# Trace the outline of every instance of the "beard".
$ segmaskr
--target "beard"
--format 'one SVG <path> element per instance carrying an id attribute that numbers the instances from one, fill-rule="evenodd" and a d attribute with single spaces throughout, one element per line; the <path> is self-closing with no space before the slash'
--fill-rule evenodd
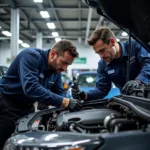
<path id="1" fill-rule="evenodd" d="M 59 74 L 60 73 L 64 71 L 63 69 L 57 69 L 55 73 Z"/>
<path id="2" fill-rule="evenodd" d="M 110 52 L 110 57 L 107 57 L 103 59 L 109 63 L 111 63 L 115 58 L 115 54 L 111 53 Z"/>
<path id="3" fill-rule="evenodd" d="M 56 61 L 54 60 L 53 62 L 49 63 L 49 67 L 48 65 L 50 71 L 54 72 L 55 74 L 57 72 L 56 67 Z"/>
<path id="4" fill-rule="evenodd" d="M 62 72 L 63 71 L 65 70 L 61 68 L 57 68 L 56 62 L 54 60 L 54 63 L 53 61 L 49 67 L 50 70 L 54 73 L 58 74 Z"/>
<path id="5" fill-rule="evenodd" d="M 106 58 L 102 58 L 108 63 L 109 63 L 113 60 L 112 59 L 111 57 L 104 57 Z"/>

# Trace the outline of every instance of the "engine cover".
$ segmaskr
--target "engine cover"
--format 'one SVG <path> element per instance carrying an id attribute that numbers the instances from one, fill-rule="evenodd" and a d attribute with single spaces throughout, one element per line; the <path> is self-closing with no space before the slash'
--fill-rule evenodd
<path id="1" fill-rule="evenodd" d="M 63 125 L 71 121 L 74 121 L 83 125 L 90 125 L 88 126 L 93 125 L 91 126 L 95 125 L 102 124 L 106 116 L 107 116 L 113 113 L 115 115 L 119 117 L 121 116 L 121 113 L 118 112 L 114 110 L 108 109 L 92 109 L 88 110 L 83 110 L 78 112 L 74 112 L 66 114 L 65 113 L 58 115 L 56 122 L 56 124 L 57 130 L 61 131 L 63 129 Z"/>

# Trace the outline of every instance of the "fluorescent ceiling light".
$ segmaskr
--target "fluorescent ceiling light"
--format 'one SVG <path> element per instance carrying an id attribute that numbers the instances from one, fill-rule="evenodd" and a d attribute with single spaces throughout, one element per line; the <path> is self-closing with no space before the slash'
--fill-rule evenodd
<path id="1" fill-rule="evenodd" d="M 120 42 L 120 39 L 117 38 L 116 40 L 118 41 L 116 42 Z"/>
<path id="2" fill-rule="evenodd" d="M 126 32 L 122 32 L 122 36 L 127 36 L 128 34 Z"/>
<path id="3" fill-rule="evenodd" d="M 18 42 L 18 44 L 22 44 L 23 42 L 23 41 L 19 39 Z"/>
<path id="4" fill-rule="evenodd" d="M 26 43 L 22 43 L 21 46 L 26 48 L 30 47 L 30 45 Z"/>
<path id="5" fill-rule="evenodd" d="M 1 25 L 0 28 L 1 30 Z"/>
<path id="6" fill-rule="evenodd" d="M 3 34 L 7 36 L 11 36 L 12 34 L 8 31 L 2 31 L 2 35 Z"/>
<path id="7" fill-rule="evenodd" d="M 42 3 L 44 1 L 42 0 L 34 0 L 35 3 Z"/>
<path id="8" fill-rule="evenodd" d="M 57 37 L 59 36 L 58 32 L 52 32 L 52 36 Z"/>
<path id="9" fill-rule="evenodd" d="M 41 16 L 44 18 L 50 18 L 50 16 L 48 12 L 46 11 L 40 11 Z"/>
<path id="10" fill-rule="evenodd" d="M 55 29 L 55 24 L 53 23 L 47 23 L 48 28 L 51 29 Z"/>
<path id="11" fill-rule="evenodd" d="M 57 42 L 61 41 L 61 38 L 55 38 L 56 43 Z"/>

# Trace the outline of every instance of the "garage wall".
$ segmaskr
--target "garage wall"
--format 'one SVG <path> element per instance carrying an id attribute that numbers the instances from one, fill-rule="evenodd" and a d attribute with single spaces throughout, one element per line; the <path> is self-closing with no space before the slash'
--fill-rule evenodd
<path id="1" fill-rule="evenodd" d="M 98 55 L 94 53 L 94 51 L 91 46 L 90 48 L 88 45 L 80 44 L 77 42 L 73 41 L 73 42 L 76 46 L 79 52 L 79 56 L 82 57 L 86 57 L 87 61 L 87 63 L 85 64 L 72 64 L 72 65 L 68 67 L 68 72 L 70 76 L 71 74 L 71 70 L 74 69 L 89 69 L 94 70 L 92 69 L 97 69 L 99 59 L 100 59 Z M 9 64 L 9 60 L 11 55 L 10 44 L 9 42 L 4 42 L 6 43 L 1 43 L 0 46 L 0 64 L 3 64 L 8 66 Z M 44 42 L 43 45 L 43 49 L 47 49 L 51 48 L 54 43 L 48 43 Z M 31 48 L 32 47 L 35 47 L 36 43 L 34 42 L 35 43 L 30 43 Z M 25 48 L 20 47 L 20 51 L 21 51 Z"/>
<path id="2" fill-rule="evenodd" d="M 10 47 L 10 43 L 6 42 L 2 42 L 4 43 L 0 43 L 0 64 L 4 65 L 9 66 L 10 62 L 9 64 L 8 59 L 10 59 L 11 54 Z"/>

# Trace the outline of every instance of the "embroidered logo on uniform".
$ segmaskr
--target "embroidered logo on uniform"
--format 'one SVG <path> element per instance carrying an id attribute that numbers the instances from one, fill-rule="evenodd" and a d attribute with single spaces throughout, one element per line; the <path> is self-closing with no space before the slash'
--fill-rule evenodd
<path id="1" fill-rule="evenodd" d="M 135 58 L 135 56 L 132 56 L 130 59 L 130 61 L 133 61 Z"/>
<path id="2" fill-rule="evenodd" d="M 113 70 L 109 70 L 108 73 L 108 74 L 112 74 L 116 72 L 115 71 L 113 68 Z"/>
<path id="3" fill-rule="evenodd" d="M 42 73 L 38 76 L 43 79 L 44 77 L 44 75 Z"/>
<path id="4" fill-rule="evenodd" d="M 132 56 L 130 59 L 130 63 L 131 65 L 134 61 L 135 63 L 135 56 Z"/>
<path id="5" fill-rule="evenodd" d="M 49 81 L 49 83 L 54 84 L 54 82 Z"/>

